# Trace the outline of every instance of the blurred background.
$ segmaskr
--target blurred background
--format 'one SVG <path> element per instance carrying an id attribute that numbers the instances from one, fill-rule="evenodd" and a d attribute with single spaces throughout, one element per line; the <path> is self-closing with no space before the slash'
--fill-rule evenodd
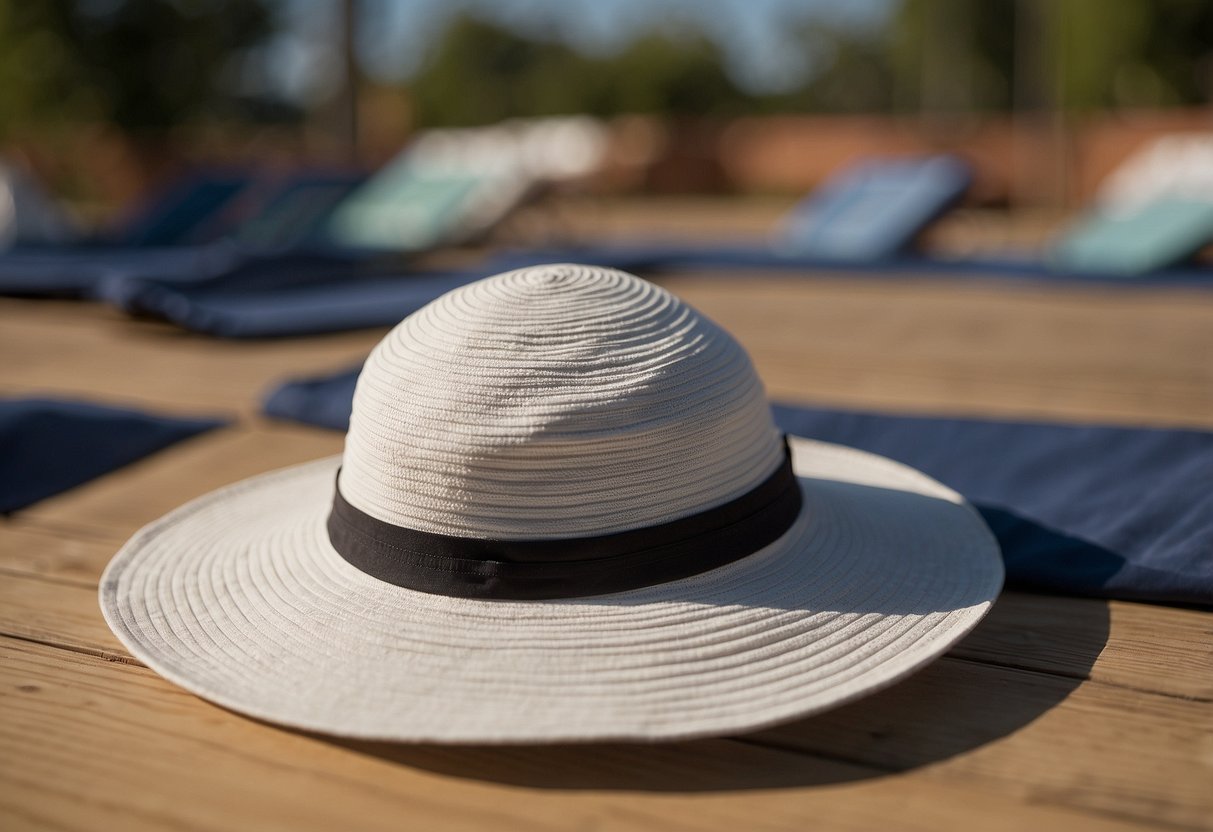
<path id="1" fill-rule="evenodd" d="M 1091 198 L 1112 170 L 1160 135 L 1210 130 L 1213 89 L 1213 3 L 1196 0 L 558 0 L 0 0 L 0 156 L 31 174 L 84 228 L 105 225 L 185 170 L 249 165 L 260 171 L 311 169 L 375 171 L 427 130 L 488 125 L 510 119 L 582 114 L 601 120 L 606 144 L 589 171 L 538 213 L 515 215 L 502 231 L 507 237 L 550 236 L 552 223 L 611 232 L 767 228 L 794 200 L 858 158 L 952 152 L 971 163 L 975 176 L 963 207 L 933 231 L 946 245 L 998 247 L 1035 240 Z"/>

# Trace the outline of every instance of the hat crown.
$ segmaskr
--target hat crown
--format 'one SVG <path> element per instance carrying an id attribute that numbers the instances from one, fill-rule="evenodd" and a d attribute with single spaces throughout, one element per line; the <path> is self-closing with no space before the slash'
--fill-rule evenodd
<path id="1" fill-rule="evenodd" d="M 473 283 L 447 294 L 405 319 L 371 353 L 358 380 L 340 478 L 341 493 L 352 506 L 387 523 L 428 532 L 476 538 L 541 539 L 607 534 L 671 521 L 735 499 L 766 479 L 781 463 L 784 451 L 759 380 L 746 353 L 730 335 L 665 290 L 621 271 L 584 266 L 552 265 L 517 270 Z"/>

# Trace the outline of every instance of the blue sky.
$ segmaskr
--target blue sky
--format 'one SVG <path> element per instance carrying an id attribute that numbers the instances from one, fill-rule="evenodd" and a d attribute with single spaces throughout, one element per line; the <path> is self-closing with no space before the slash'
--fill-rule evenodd
<path id="1" fill-rule="evenodd" d="M 886 19 L 894 0 L 361 0 L 362 25 L 357 46 L 365 72 L 381 79 L 405 79 L 421 65 L 428 46 L 436 41 L 451 18 L 461 12 L 470 12 L 527 34 L 553 33 L 581 51 L 604 54 L 624 46 L 634 35 L 658 26 L 674 26 L 676 21 L 688 21 L 722 46 L 730 73 L 740 85 L 755 90 L 777 90 L 790 85 L 812 70 L 812 56 L 803 54 L 786 34 L 799 21 L 819 20 L 842 26 L 878 26 Z M 330 44 L 336 4 L 313 0 L 281 0 L 288 28 L 267 56 L 276 84 L 293 97 L 304 98 L 321 92 L 338 67 Z"/>

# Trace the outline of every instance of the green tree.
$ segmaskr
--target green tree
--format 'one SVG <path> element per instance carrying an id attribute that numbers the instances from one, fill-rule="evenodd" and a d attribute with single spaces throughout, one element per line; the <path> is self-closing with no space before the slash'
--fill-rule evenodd
<path id="1" fill-rule="evenodd" d="M 727 75 L 717 46 L 692 30 L 683 36 L 656 31 L 634 41 L 618 54 L 600 57 L 584 56 L 553 38 L 530 39 L 490 23 L 464 15 L 455 20 L 409 86 L 418 123 L 425 126 L 483 125 L 513 116 L 536 116 L 580 112 L 604 116 L 627 112 L 708 115 L 724 115 L 744 112 L 759 106 L 760 98 L 740 90 Z"/>
<path id="2" fill-rule="evenodd" d="M 801 26 L 796 34 L 806 54 L 812 56 L 815 64 L 813 71 L 798 87 L 783 94 L 772 96 L 762 102 L 762 111 L 837 113 L 883 112 L 892 108 L 895 94 L 894 71 L 881 30 L 860 30 L 818 22 L 811 22 Z"/>
<path id="3" fill-rule="evenodd" d="M 1213 71 L 1213 3 L 1203 0 L 1071 0 L 1051 6 L 1049 24 L 1054 30 L 1055 60 L 1060 61 L 1060 101 L 1070 109 L 1086 109 L 1113 106 L 1168 106 L 1208 102 Z"/>
<path id="4" fill-rule="evenodd" d="M 888 52 L 897 82 L 897 102 L 900 109 L 954 109 L 1003 110 L 1014 104 L 1017 86 L 1048 87 L 1029 91 L 1034 100 L 1046 95 L 1069 110 L 1115 107 L 1192 105 L 1209 102 L 1213 77 L 1213 3 L 1204 0 L 918 0 L 903 0 L 894 13 L 888 28 Z"/>
<path id="5" fill-rule="evenodd" d="M 896 108 L 903 111 L 932 110 L 1004 110 L 1012 105 L 1016 26 L 1016 4 L 1033 0 L 904 0 L 893 15 L 886 34 L 886 47 L 895 80 Z"/>
<path id="6" fill-rule="evenodd" d="M 131 133 L 154 132 L 209 114 L 233 98 L 232 78 L 250 49 L 263 43 L 274 28 L 274 18 L 265 0 L 113 0 L 103 3 L 74 0 L 0 0 L 0 129 L 9 131 L 28 124 L 98 119 L 108 121 Z"/>

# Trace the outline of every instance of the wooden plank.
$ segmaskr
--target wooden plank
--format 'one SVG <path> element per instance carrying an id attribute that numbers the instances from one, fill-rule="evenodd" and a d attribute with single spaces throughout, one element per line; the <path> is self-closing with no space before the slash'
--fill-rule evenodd
<path id="1" fill-rule="evenodd" d="M 837 711 L 754 735 L 759 742 L 824 755 L 866 767 L 897 772 L 947 760 L 936 775 L 947 779 L 978 780 L 990 791 L 1006 791 L 1024 801 L 1047 802 L 1178 826 L 1196 826 L 1205 812 L 1213 819 L 1213 795 L 1206 787 L 1213 765 L 1204 752 L 1213 739 L 1213 723 L 1207 703 L 1056 676 L 989 665 L 948 656 L 892 688 Z M 104 625 L 92 590 L 59 586 L 35 579 L 0 581 L 0 632 L 109 659 L 129 656 Z M 1200 668 L 1209 676 L 1213 666 L 1207 659 Z M 1053 761 L 1047 766 L 1030 764 L 1045 758 Z"/>
<path id="2" fill-rule="evenodd" d="M 0 576 L 0 635 L 23 639 L 76 652 L 134 664 L 140 664 L 109 630 L 100 611 L 96 588 L 59 584 L 41 579 L 5 574 Z"/>
<path id="3" fill-rule="evenodd" d="M 1128 602 L 1113 602 L 1009 592 L 1003 594 L 986 620 L 951 652 L 953 656 L 1031 670 L 1087 678 L 1136 690 L 1168 694 L 1213 703 L 1213 613 Z"/>
<path id="4" fill-rule="evenodd" d="M 1207 703 L 1155 695 L 1089 682 L 1077 686 L 1055 676 L 943 659 L 902 683 L 830 714 L 785 726 L 758 735 L 779 747 L 809 751 L 901 770 L 947 759 L 947 764 L 928 768 L 932 776 L 949 778 L 960 775 L 1032 803 L 1055 802 L 1174 828 L 1207 828 L 1213 824 L 1213 757 L 1213 713 Z"/>
<path id="5" fill-rule="evenodd" d="M 792 750 L 784 753 L 732 743 L 636 749 L 447 750 L 341 745 L 272 729 L 208 706 L 139 669 L 88 658 L 125 656 L 99 617 L 92 585 L 110 554 L 134 529 L 195 495 L 263 470 L 340 451 L 340 436 L 252 420 L 263 389 L 283 375 L 324 371 L 361 358 L 381 333 L 250 344 L 213 342 L 84 304 L 0 303 L 0 348 L 10 359 L 0 370 L 0 391 L 73 393 L 185 412 L 228 410 L 246 418 L 242 426 L 198 439 L 47 502 L 0 528 L 0 631 L 70 647 L 70 651 L 17 643 L 50 682 L 0 682 L 0 696 L 25 696 L 0 708 L 0 826 L 231 828 L 234 815 L 272 829 L 386 824 L 404 815 L 422 828 L 517 827 L 763 828 L 929 826 L 933 828 L 1114 825 L 1128 814 L 1149 826 L 1206 827 L 1213 813 L 1192 778 L 1210 779 L 1210 616 L 1195 611 L 1009 594 L 971 637 L 922 675 L 850 708 L 747 740 Z M 1001 287 L 952 281 L 782 278 L 753 275 L 724 280 L 672 277 L 666 283 L 729 328 L 748 346 L 773 395 L 795 400 L 903 411 L 1213 426 L 1213 294 L 1180 290 L 1126 292 L 1070 287 Z M 286 746 L 286 771 L 275 755 Z"/>
<path id="6" fill-rule="evenodd" d="M 900 411 L 1167 425 L 1213 426 L 1213 308 L 1213 293 L 1197 290 L 1111 291 L 1105 288 L 1016 285 L 854 277 L 831 279 L 746 274 L 713 280 L 695 276 L 662 279 L 664 284 L 733 332 L 750 352 L 773 398 Z"/>
<path id="7" fill-rule="evenodd" d="M 103 477 L 23 510 L 20 516 L 28 521 L 56 527 L 87 528 L 124 539 L 139 528 L 193 498 L 255 474 L 341 452 L 345 438 L 340 434 L 299 426 L 265 423 L 250 427 L 223 429 L 173 447 Z"/>
<path id="8" fill-rule="evenodd" d="M 1051 597 L 1009 592 L 1002 595 L 991 614 L 950 653 L 952 657 L 1080 679 L 1088 679 L 1136 690 L 1213 703 L 1213 613 L 1132 603 Z M 121 650 L 102 623 L 96 604 L 96 587 L 101 572 L 123 541 L 86 541 L 41 529 L 0 530 L 0 632 L 98 652 Z M 64 580 L 76 584 L 67 588 L 58 585 Z"/>
<path id="9" fill-rule="evenodd" d="M 75 829 L 292 829 L 460 829 L 537 830 L 578 828 L 680 830 L 837 828 L 972 829 L 978 817 L 982 829 L 1062 828 L 1078 830 L 1150 828 L 1124 819 L 1014 799 L 967 784 L 950 784 L 926 769 L 892 776 L 861 766 L 723 740 L 671 744 L 480 748 L 449 748 L 332 741 L 251 722 L 175 689 L 146 670 L 25 643 L 1 640 L 0 697 L 0 815 L 8 829 L 44 827 Z"/>
<path id="10" fill-rule="evenodd" d="M 1208 292 L 1188 289 L 1117 290 L 1095 287 L 1039 286 L 922 279 L 831 278 L 746 274 L 714 279 L 689 275 L 660 280 L 733 331 L 750 350 L 773 396 L 848 406 L 970 414 L 1213 426 L 1213 366 L 1205 359 L 1213 350 L 1213 299 Z M 79 304 L 80 321 L 37 314 L 38 305 L 0 300 L 0 350 L 12 358 L 0 372 L 0 388 L 19 393 L 48 390 L 164 404 L 179 409 L 223 409 L 252 415 L 267 386 L 285 375 L 320 372 L 362 360 L 383 330 L 319 338 L 234 343 L 175 333 L 163 326 L 124 320 Z"/>
<path id="11" fill-rule="evenodd" d="M 33 576 L 56 582 L 96 588 L 101 572 L 122 541 L 121 535 L 108 532 L 90 535 L 87 531 L 72 527 L 47 528 L 21 519 L 14 519 L 0 524 L 0 573 L 17 577 Z"/>
<path id="12" fill-rule="evenodd" d="M 60 304 L 51 304 L 54 314 L 40 314 L 41 304 L 0 299 L 0 351 L 7 359 L 0 371 L 0 390 L 6 394 L 77 396 L 110 403 L 152 407 L 170 412 L 253 416 L 259 412 L 261 399 L 271 386 L 286 377 L 319 374 L 361 362 L 383 335 L 384 329 L 313 338 L 241 342 L 226 341 L 188 334 L 166 325 L 126 319 L 93 304 L 75 304 L 76 317 L 64 315 Z"/>

